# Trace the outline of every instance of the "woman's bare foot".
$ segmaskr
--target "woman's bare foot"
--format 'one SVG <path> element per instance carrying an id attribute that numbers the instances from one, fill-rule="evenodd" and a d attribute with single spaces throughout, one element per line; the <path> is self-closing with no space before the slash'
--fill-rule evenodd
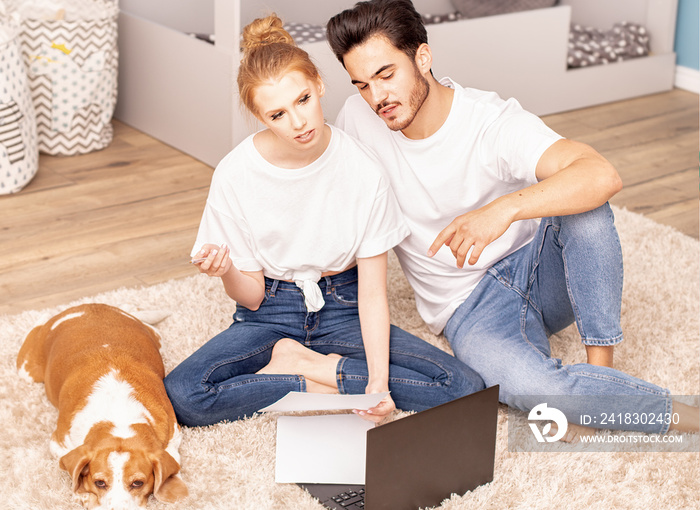
<path id="1" fill-rule="evenodd" d="M 318 383 L 308 378 L 305 378 L 306 388 L 306 392 L 309 393 L 337 394 L 339 393 L 337 386 L 333 387 Z"/>
<path id="2" fill-rule="evenodd" d="M 336 354 L 325 355 L 311 350 L 294 340 L 287 338 L 282 338 L 273 347 L 271 359 L 267 365 L 257 372 L 257 374 L 292 374 L 305 376 L 307 386 L 307 391 L 317 393 L 338 393 L 336 378 L 336 367 L 341 356 Z"/>

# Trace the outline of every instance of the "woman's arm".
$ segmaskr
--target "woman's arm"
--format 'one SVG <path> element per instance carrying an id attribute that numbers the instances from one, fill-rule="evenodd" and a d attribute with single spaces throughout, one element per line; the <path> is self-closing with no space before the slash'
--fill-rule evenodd
<path id="1" fill-rule="evenodd" d="M 219 246 L 211 244 L 205 244 L 195 257 L 205 260 L 196 263 L 201 273 L 214 277 L 220 277 L 227 295 L 236 302 L 251 310 L 257 310 L 264 297 L 265 287 L 263 271 L 249 272 L 240 272 L 233 264 L 229 256 L 230 250 L 226 245 Z"/>
<path id="2" fill-rule="evenodd" d="M 366 393 L 373 393 L 388 391 L 390 326 L 389 311 L 387 295 L 387 253 L 375 257 L 358 259 L 358 305 L 362 336 L 366 355 L 369 374 L 369 379 L 366 389 Z M 365 413 L 358 412 L 364 417 L 378 422 L 395 409 L 395 405 L 391 397 L 387 396 L 378 406 L 369 410 Z"/>

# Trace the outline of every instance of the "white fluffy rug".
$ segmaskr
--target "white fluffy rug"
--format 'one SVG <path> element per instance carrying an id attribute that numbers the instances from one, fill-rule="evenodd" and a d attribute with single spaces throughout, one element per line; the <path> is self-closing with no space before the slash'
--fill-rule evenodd
<path id="1" fill-rule="evenodd" d="M 508 451 L 508 419 L 523 420 L 521 416 L 510 416 L 502 406 L 500 411 L 494 481 L 463 496 L 454 495 L 439 508 L 448 510 L 463 509 L 518 508 L 522 509 L 581 508 L 696 508 L 700 486 L 700 460 L 697 450 L 697 435 L 689 439 L 690 452 L 670 453 L 561 451 L 546 453 L 526 453 Z M 615 351 L 616 368 L 669 388 L 676 395 L 696 395 L 700 392 L 699 293 L 699 242 L 630 212 L 616 209 L 617 223 L 622 240 L 625 260 L 623 323 L 626 339 Z M 57 414 L 44 395 L 43 385 L 26 383 L 15 376 L 15 356 L 24 337 L 34 324 L 77 302 L 61 307 L 0 317 L 0 471 L 3 509 L 55 510 L 79 508 L 71 499 L 68 475 L 49 454 L 48 444 Z M 177 506 L 150 501 L 149 509 L 320 509 L 320 505 L 295 485 L 276 485 L 274 479 L 275 421 L 272 416 L 257 416 L 247 420 L 185 431 L 182 446 L 182 476 L 190 490 L 190 497 Z M 144 288 L 118 290 L 79 300 L 131 306 L 145 310 L 162 309 L 171 315 L 158 326 L 164 338 L 162 351 L 167 371 L 228 324 L 235 305 L 223 293 L 218 281 L 199 275 Z M 412 293 L 392 258 L 390 299 L 393 322 L 444 348 L 444 338 L 430 335 L 415 311 Z M 552 339 L 554 354 L 568 363 L 585 362 L 585 354 L 573 327 Z"/>

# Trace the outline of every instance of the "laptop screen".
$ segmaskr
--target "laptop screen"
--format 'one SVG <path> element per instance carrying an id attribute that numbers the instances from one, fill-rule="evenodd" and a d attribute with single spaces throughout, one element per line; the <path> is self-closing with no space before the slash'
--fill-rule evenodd
<path id="1" fill-rule="evenodd" d="M 367 509 L 404 509 L 435 506 L 453 493 L 461 494 L 493 480 L 498 403 L 498 385 L 370 430 L 367 437 L 366 480 L 365 504 Z"/>

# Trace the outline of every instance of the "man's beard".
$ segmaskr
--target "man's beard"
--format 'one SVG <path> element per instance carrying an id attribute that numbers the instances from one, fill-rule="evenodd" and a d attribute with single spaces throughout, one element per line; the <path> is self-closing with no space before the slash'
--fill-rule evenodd
<path id="1" fill-rule="evenodd" d="M 414 69 L 416 82 L 410 94 L 408 105 L 408 115 L 403 119 L 398 118 L 390 119 L 383 119 L 389 128 L 394 131 L 400 131 L 406 128 L 412 123 L 420 109 L 426 100 L 429 93 L 430 84 L 426 78 L 420 74 L 415 64 Z M 377 106 L 376 111 L 379 116 L 379 110 L 387 105 L 387 102 Z"/>

